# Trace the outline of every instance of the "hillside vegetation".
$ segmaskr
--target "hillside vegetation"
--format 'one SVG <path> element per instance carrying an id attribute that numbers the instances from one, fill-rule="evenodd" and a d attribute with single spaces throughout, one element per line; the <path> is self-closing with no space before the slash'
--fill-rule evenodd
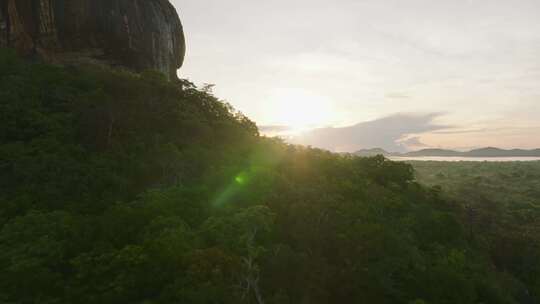
<path id="1" fill-rule="evenodd" d="M 463 209 L 462 218 L 472 238 L 484 248 L 498 269 L 517 276 L 530 292 L 534 294 L 537 300 L 540 293 L 540 161 L 512 162 L 412 162 L 419 182 L 428 186 L 438 187 L 446 199 L 452 200 Z"/>
<path id="2" fill-rule="evenodd" d="M 502 268 L 482 239 L 470 235 L 460 204 L 444 198 L 439 188 L 424 187 L 415 182 L 412 166 L 378 157 L 366 158 L 342 156 L 319 150 L 290 145 L 260 136 L 254 123 L 212 95 L 208 88 L 199 89 L 187 81 L 166 82 L 160 74 L 147 72 L 140 75 L 97 67 L 58 67 L 22 61 L 8 51 L 0 51 L 0 227 L 0 303 L 260 303 L 276 304 L 359 303 L 535 303 L 539 298 L 539 283 L 514 268 Z"/>

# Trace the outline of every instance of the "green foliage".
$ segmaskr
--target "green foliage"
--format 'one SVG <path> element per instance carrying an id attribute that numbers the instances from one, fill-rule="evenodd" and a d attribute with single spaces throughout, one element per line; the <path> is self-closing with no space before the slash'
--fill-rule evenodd
<path id="1" fill-rule="evenodd" d="M 60 67 L 23 62 L 8 51 L 0 51 L 0 200 L 0 303 L 309 303 L 519 303 L 525 285 L 536 298 L 532 279 L 526 281 L 516 262 L 515 268 L 499 269 L 497 263 L 511 257 L 530 258 L 526 255 L 491 257 L 484 241 L 471 237 L 459 205 L 449 201 L 441 188 L 426 188 L 416 183 L 411 165 L 392 162 L 381 157 L 361 158 L 334 154 L 320 150 L 284 144 L 279 140 L 260 137 L 254 123 L 211 94 L 211 85 L 200 90 L 186 80 L 168 83 L 158 74 L 149 71 L 139 75 L 92 66 Z M 525 246 L 521 239 L 512 238 L 513 244 Z M 525 218 L 533 215 L 517 212 Z"/>
<path id="2" fill-rule="evenodd" d="M 511 278 L 506 278 L 509 289 L 520 302 L 527 303 L 540 297 L 538 286 L 540 282 L 540 216 L 540 162 L 413 162 L 419 181 L 429 186 L 440 187 L 443 197 L 457 201 L 458 211 L 468 233 L 481 248 L 498 269 L 506 275 L 511 274 Z"/>

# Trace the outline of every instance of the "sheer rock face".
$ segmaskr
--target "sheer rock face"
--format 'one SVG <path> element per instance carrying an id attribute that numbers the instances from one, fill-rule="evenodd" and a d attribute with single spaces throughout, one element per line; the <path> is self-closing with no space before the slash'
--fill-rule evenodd
<path id="1" fill-rule="evenodd" d="M 50 62 L 61 62 L 86 59 L 112 65 L 123 66 L 136 71 L 147 69 L 159 70 L 171 78 L 176 77 L 176 71 L 182 66 L 185 52 L 185 43 L 182 25 L 175 9 L 167 0 L 0 0 L 0 47 L 10 47 L 27 56 L 36 56 Z"/>

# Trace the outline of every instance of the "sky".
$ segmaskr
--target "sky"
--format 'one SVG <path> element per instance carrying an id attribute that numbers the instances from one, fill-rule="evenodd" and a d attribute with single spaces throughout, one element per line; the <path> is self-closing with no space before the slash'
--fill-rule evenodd
<path id="1" fill-rule="evenodd" d="M 206 83 L 215 84 L 214 93 L 254 120 L 264 134 L 281 136 L 290 141 L 341 152 L 365 148 L 383 147 L 391 151 L 404 151 L 431 147 L 464 150 L 488 146 L 507 148 L 540 148 L 540 0 L 534 0 L 297 0 L 172 0 L 182 20 L 187 41 L 186 62 L 178 74 L 201 86 Z"/>

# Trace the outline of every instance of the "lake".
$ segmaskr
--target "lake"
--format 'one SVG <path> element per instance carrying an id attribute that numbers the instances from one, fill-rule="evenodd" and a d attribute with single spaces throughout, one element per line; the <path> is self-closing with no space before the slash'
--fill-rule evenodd
<path id="1" fill-rule="evenodd" d="M 442 161 L 457 162 L 461 161 L 468 162 L 501 162 L 524 161 L 540 161 L 540 157 L 427 157 L 429 156 L 423 157 L 398 157 L 390 156 L 389 159 L 396 161 Z"/>

